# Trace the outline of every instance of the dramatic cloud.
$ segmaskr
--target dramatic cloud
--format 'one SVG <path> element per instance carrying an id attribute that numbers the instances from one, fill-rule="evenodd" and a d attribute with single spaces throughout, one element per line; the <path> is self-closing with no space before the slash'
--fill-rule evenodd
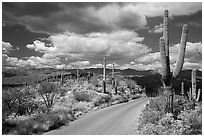
<path id="1" fill-rule="evenodd" d="M 11 49 L 14 47 L 8 42 L 6 42 L 2 41 L 2 53 L 11 53 L 9 52 L 14 49 Z"/>
<path id="2" fill-rule="evenodd" d="M 202 3 L 195 2 L 191 3 L 186 2 L 170 3 L 159 3 L 155 2 L 151 3 L 144 2 L 146 3 L 71 3 L 67 2 L 67 3 L 9 3 L 3 3 L 3 21 L 17 23 L 25 25 L 31 30 L 39 32 L 54 33 L 59 33 L 67 31 L 71 32 L 80 33 L 100 32 L 104 31 L 108 32 L 116 30 L 123 29 L 136 30 L 144 28 L 146 24 L 146 20 L 145 16 L 152 17 L 158 16 L 162 16 L 164 10 L 167 9 L 171 11 L 170 15 L 176 16 L 183 15 L 189 15 L 194 13 L 202 9 Z"/>
<path id="3" fill-rule="evenodd" d="M 142 55 L 147 53 L 151 51 L 152 50 L 145 45 L 140 43 L 144 40 L 144 38 L 139 36 L 136 32 L 132 31 L 122 30 L 118 31 L 116 31 L 109 33 L 92 33 L 84 35 L 77 34 L 73 33 L 67 33 L 56 35 L 50 36 L 49 39 L 52 43 L 53 45 L 52 49 L 56 49 L 54 50 L 50 50 L 43 55 L 47 57 L 50 56 L 57 56 L 63 58 L 68 58 L 66 59 L 70 61 L 77 60 L 100 60 L 104 58 L 105 57 L 109 60 L 117 60 L 125 58 L 134 58 Z"/>
<path id="4" fill-rule="evenodd" d="M 165 9 L 166 10 L 172 11 L 170 13 L 170 16 L 190 15 L 200 10 L 202 10 L 202 3 L 200 2 L 163 2 L 165 3 L 159 2 L 148 2 L 144 3 L 140 3 L 136 5 L 132 4 L 129 5 L 129 9 L 131 9 L 138 12 L 138 14 L 140 14 L 145 15 L 149 17 L 161 16 L 164 15 L 160 13 L 163 13 Z"/>

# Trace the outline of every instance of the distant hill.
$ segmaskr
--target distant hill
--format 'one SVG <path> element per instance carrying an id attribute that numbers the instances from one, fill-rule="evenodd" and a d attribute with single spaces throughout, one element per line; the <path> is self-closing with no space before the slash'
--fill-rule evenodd
<path id="1" fill-rule="evenodd" d="M 136 81 L 137 83 L 138 84 L 144 87 L 146 87 L 147 92 L 151 93 L 150 94 L 154 92 L 157 92 L 158 88 L 160 88 L 162 85 L 161 79 L 161 75 L 157 73 L 158 74 L 146 75 L 142 76 L 144 77 L 136 77 L 138 76 L 132 77 L 132 80 Z M 185 92 L 187 92 L 191 86 L 191 70 L 182 70 L 180 74 L 177 79 L 173 80 L 173 88 L 177 94 L 179 94 L 181 89 L 181 83 L 184 82 L 184 88 Z M 202 72 L 197 70 L 196 77 L 197 90 L 198 89 L 202 89 Z"/>
<path id="2" fill-rule="evenodd" d="M 75 69 L 69 69 L 59 70 L 51 68 L 43 68 L 39 69 L 27 69 L 22 71 L 20 70 L 4 70 L 2 73 L 2 83 L 3 85 L 10 84 L 16 84 L 26 80 L 31 81 L 37 81 L 44 77 L 46 77 L 50 75 L 56 75 L 60 73 L 70 73 L 74 75 L 76 75 L 77 70 Z M 128 77 L 137 82 L 137 84 L 146 87 L 147 91 L 151 93 L 156 92 L 158 88 L 162 86 L 161 80 L 161 75 L 151 70 L 143 71 L 131 69 L 119 70 L 121 69 L 115 69 L 115 73 L 122 76 Z M 178 93 L 180 92 L 181 82 L 184 82 L 185 90 L 188 91 L 188 90 L 191 85 L 191 70 L 183 70 L 177 79 L 173 81 L 173 87 L 176 91 Z M 101 75 L 102 75 L 104 69 L 100 68 L 91 68 L 89 69 L 80 69 L 79 72 L 82 76 L 86 76 L 87 72 L 91 72 L 92 74 Z M 197 90 L 198 88 L 202 89 L 202 72 L 197 70 Z M 106 69 L 106 75 L 111 74 L 112 70 L 113 69 Z"/>
<path id="3" fill-rule="evenodd" d="M 8 71 L 3 71 L 2 74 L 3 79 L 4 77 L 8 77 L 21 76 L 28 76 L 28 74 L 22 71 L 18 70 L 6 70 Z"/>

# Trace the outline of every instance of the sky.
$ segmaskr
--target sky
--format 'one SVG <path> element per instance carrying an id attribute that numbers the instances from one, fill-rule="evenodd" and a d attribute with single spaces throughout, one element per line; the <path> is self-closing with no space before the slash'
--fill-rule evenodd
<path id="1" fill-rule="evenodd" d="M 2 69 L 30 68 L 43 68 L 48 67 L 60 69 L 81 68 L 99 68 L 103 67 L 103 59 L 107 58 L 107 67 L 111 68 L 113 62 L 117 68 L 122 69 L 132 68 L 138 70 L 152 70 L 159 71 L 161 68 L 159 48 L 159 40 L 162 35 L 162 31 L 163 15 L 165 10 L 169 10 L 169 33 L 171 70 L 175 67 L 178 53 L 182 27 L 184 24 L 188 24 L 188 35 L 185 58 L 184 62 L 183 69 L 189 69 L 196 68 L 201 70 L 202 64 L 202 2 L 174 2 L 170 3 L 146 2 L 133 2 L 129 3 L 123 2 L 69 2 L 65 3 L 47 2 L 28 2 L 30 3 L 22 2 L 15 3 L 13 2 L 2 2 Z"/>

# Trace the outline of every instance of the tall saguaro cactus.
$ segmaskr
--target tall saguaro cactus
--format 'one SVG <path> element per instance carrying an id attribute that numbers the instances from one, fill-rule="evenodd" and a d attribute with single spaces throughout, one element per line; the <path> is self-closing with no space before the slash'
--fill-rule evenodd
<path id="1" fill-rule="evenodd" d="M 103 75 L 102 88 L 103 93 L 106 93 L 106 58 L 104 58 L 103 65 L 104 63 L 103 71 Z"/>
<path id="2" fill-rule="evenodd" d="M 180 47 L 178 56 L 177 60 L 176 65 L 173 71 L 173 75 L 170 71 L 171 70 L 170 67 L 169 48 L 169 31 L 168 14 L 168 10 L 165 10 L 164 14 L 163 31 L 163 37 L 160 38 L 160 48 L 161 66 L 162 79 L 163 81 L 164 91 L 168 98 L 169 102 L 168 101 L 169 107 L 167 110 L 167 111 L 172 113 L 173 111 L 173 99 L 172 84 L 172 80 L 176 78 L 178 78 L 177 77 L 182 69 L 185 55 L 186 44 L 187 40 L 187 26 L 186 24 L 183 26 L 181 38 L 180 43 Z"/>
<path id="3" fill-rule="evenodd" d="M 191 77 L 192 87 L 192 99 L 195 100 L 196 100 L 196 69 L 194 69 L 193 68 Z"/>

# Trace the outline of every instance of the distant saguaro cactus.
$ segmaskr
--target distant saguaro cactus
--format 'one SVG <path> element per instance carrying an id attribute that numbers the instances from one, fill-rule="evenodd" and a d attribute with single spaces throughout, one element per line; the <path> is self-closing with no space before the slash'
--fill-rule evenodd
<path id="1" fill-rule="evenodd" d="M 87 78 L 88 83 L 90 83 L 90 81 L 91 73 L 89 72 L 88 71 Z"/>
<path id="2" fill-rule="evenodd" d="M 116 82 L 118 82 L 116 78 L 115 80 L 115 94 L 117 94 L 117 89 L 118 83 Z"/>
<path id="3" fill-rule="evenodd" d="M 191 77 L 192 87 L 192 99 L 195 100 L 196 100 L 196 69 L 194 69 L 193 68 Z"/>
<path id="4" fill-rule="evenodd" d="M 190 86 L 188 94 L 189 100 L 193 99 L 192 98 L 192 91 Z"/>
<path id="5" fill-rule="evenodd" d="M 182 81 L 181 88 L 181 94 L 183 98 L 184 95 L 184 83 Z"/>
<path id="6" fill-rule="evenodd" d="M 79 68 L 77 68 L 77 82 L 79 85 Z"/>
<path id="7" fill-rule="evenodd" d="M 178 57 L 176 63 L 176 65 L 173 71 L 173 75 L 170 71 L 170 67 L 169 48 L 169 31 L 168 14 L 168 10 L 165 10 L 164 14 L 163 31 L 163 37 L 160 38 L 160 48 L 161 66 L 162 79 L 163 81 L 164 91 L 165 95 L 167 95 L 169 102 L 168 101 L 169 107 L 168 109 L 167 107 L 167 112 L 169 112 L 173 113 L 173 99 L 172 84 L 172 80 L 176 78 L 178 78 L 177 77 L 182 69 L 185 55 L 186 44 L 187 40 L 187 33 L 188 31 L 186 23 L 183 27 L 180 43 L 180 47 Z"/>
<path id="8" fill-rule="evenodd" d="M 113 62 L 112 67 L 112 88 L 114 88 L 114 81 L 115 83 L 114 78 L 114 74 L 115 64 Z"/>
<path id="9" fill-rule="evenodd" d="M 103 75 L 102 88 L 103 93 L 106 93 L 106 58 L 104 58 L 103 65 L 104 63 L 103 71 Z"/>

